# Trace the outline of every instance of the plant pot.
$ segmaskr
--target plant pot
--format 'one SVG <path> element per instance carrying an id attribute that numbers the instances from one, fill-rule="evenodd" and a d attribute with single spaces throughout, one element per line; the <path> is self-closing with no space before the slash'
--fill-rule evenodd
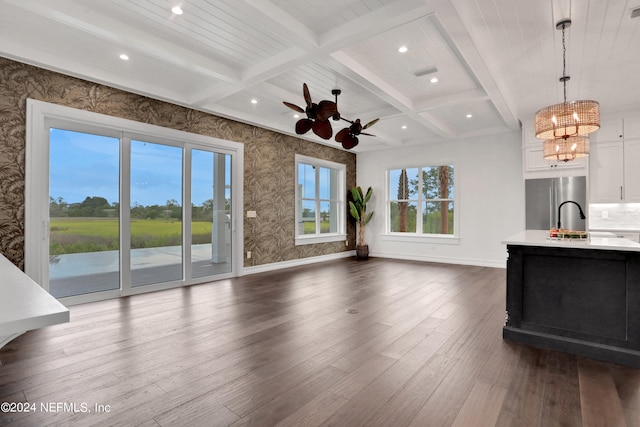
<path id="1" fill-rule="evenodd" d="M 368 259 L 369 255 L 369 249 L 368 245 L 361 246 L 359 245 L 357 246 L 356 247 L 356 257 L 359 259 Z"/>

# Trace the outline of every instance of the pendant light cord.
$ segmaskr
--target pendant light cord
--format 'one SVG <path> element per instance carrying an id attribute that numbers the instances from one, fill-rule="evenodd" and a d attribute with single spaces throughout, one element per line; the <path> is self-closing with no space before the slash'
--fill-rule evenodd
<path id="1" fill-rule="evenodd" d="M 565 28 L 566 24 L 562 24 L 562 34 L 563 56 L 563 75 L 562 77 L 564 93 L 564 101 L 566 104 L 567 100 L 566 81 L 567 81 L 566 68 L 566 54 L 565 33 Z"/>

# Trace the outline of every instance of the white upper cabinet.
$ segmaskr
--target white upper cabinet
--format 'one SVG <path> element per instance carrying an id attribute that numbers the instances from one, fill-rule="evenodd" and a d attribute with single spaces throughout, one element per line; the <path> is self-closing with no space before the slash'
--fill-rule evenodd
<path id="1" fill-rule="evenodd" d="M 616 119 L 602 122 L 599 130 L 594 133 L 590 135 L 590 142 L 595 143 L 599 142 L 622 141 L 624 137 L 624 128 L 622 119 Z"/>
<path id="2" fill-rule="evenodd" d="M 624 124 L 624 139 L 631 139 L 640 138 L 640 113 L 636 113 L 625 117 Z"/>
<path id="3" fill-rule="evenodd" d="M 589 165 L 590 203 L 629 202 L 640 202 L 640 115 L 629 114 L 622 120 L 608 121 L 601 124 L 601 129 L 594 134 L 590 148 Z"/>
<path id="4" fill-rule="evenodd" d="M 590 203 L 616 203 L 624 200 L 624 173 L 623 169 L 624 155 L 624 145 L 623 141 L 614 141 L 610 142 L 602 142 L 591 144 L 589 157 L 590 167 L 589 171 L 590 195 Z"/>
<path id="5" fill-rule="evenodd" d="M 640 138 L 636 139 L 625 139 L 624 144 L 624 163 L 625 201 L 630 202 L 640 202 Z"/>

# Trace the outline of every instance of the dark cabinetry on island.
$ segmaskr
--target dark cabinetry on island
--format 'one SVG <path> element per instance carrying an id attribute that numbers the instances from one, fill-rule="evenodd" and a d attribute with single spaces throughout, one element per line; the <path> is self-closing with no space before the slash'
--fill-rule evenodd
<path id="1" fill-rule="evenodd" d="M 611 239 L 577 242 L 555 242 L 544 239 L 544 234 L 528 232 L 506 242 L 508 251 L 507 272 L 507 320 L 503 330 L 503 337 L 509 340 L 640 368 L 640 248 L 627 241 L 621 246 L 622 240 Z"/>

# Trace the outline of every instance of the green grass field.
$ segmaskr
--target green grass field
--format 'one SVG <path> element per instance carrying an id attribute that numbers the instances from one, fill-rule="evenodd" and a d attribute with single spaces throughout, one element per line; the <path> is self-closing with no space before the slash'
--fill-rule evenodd
<path id="1" fill-rule="evenodd" d="M 119 239 L 119 223 L 117 218 L 51 218 L 50 225 L 50 255 L 57 255 L 73 253 L 93 252 L 118 249 Z M 182 222 L 173 220 L 153 220 L 147 219 L 141 220 L 133 219 L 131 223 L 131 248 L 145 248 L 180 245 L 182 240 Z M 212 224 L 208 222 L 192 222 L 192 240 L 194 244 L 211 243 Z"/>
<path id="2" fill-rule="evenodd" d="M 83 218 L 66 217 L 62 218 L 50 218 L 50 255 L 56 255 L 114 250 L 119 249 L 119 222 L 117 218 Z M 131 249 L 171 246 L 182 245 L 182 222 L 168 219 L 132 219 L 131 224 Z M 192 244 L 198 244 L 211 243 L 212 224 L 208 222 L 192 222 Z M 315 226 L 313 222 L 306 222 L 304 226 L 304 234 L 311 234 L 315 232 Z M 330 232 L 329 221 L 321 223 L 322 233 Z"/>

